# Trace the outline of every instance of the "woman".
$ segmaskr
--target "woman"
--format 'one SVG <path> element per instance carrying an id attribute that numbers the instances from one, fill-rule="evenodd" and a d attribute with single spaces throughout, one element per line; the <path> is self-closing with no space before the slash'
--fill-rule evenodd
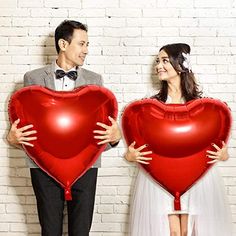
<path id="1" fill-rule="evenodd" d="M 213 166 L 192 188 L 181 197 L 181 211 L 174 211 L 172 204 L 174 198 L 165 191 L 146 174 L 140 169 L 136 182 L 132 204 L 131 217 L 131 235 L 134 236 L 225 236 L 231 236 L 231 215 L 225 198 L 224 189 L 221 178 L 218 174 L 216 166 Z M 166 45 L 161 48 L 157 57 L 156 64 L 156 70 L 160 83 L 160 91 L 152 98 L 167 103 L 175 103 L 180 104 L 194 99 L 201 98 L 202 93 L 200 92 L 196 83 L 194 75 L 191 70 L 189 59 L 190 47 L 186 44 L 179 43 Z M 146 145 L 136 148 L 134 141 L 128 148 L 124 158 L 131 162 L 136 162 L 144 164 L 149 164 L 151 151 L 145 151 Z M 209 163 L 228 160 L 228 155 L 226 143 L 222 142 L 222 149 L 213 143 L 214 151 L 207 151 L 208 157 L 212 159 Z"/>

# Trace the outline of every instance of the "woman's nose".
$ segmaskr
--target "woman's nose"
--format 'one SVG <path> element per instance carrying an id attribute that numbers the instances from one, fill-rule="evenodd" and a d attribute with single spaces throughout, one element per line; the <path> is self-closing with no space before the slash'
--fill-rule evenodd
<path id="1" fill-rule="evenodd" d="M 158 70 L 163 68 L 163 65 L 160 61 L 158 64 L 157 62 L 156 68 L 157 72 Z"/>

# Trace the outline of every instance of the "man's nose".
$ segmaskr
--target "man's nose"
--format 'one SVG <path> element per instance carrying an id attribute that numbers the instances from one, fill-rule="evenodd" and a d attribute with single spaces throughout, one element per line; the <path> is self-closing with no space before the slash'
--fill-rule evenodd
<path id="1" fill-rule="evenodd" d="M 88 46 L 84 46 L 83 51 L 84 54 L 88 54 Z"/>

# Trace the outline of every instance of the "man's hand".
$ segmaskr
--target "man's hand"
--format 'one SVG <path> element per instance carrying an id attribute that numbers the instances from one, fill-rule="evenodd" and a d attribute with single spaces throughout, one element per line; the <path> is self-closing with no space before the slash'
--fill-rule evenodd
<path id="1" fill-rule="evenodd" d="M 17 127 L 18 123 L 19 125 L 20 119 L 17 119 L 12 125 L 9 132 L 7 136 L 7 140 L 9 143 L 10 144 L 15 146 L 19 148 L 20 146 L 18 145 L 24 145 L 33 147 L 33 144 L 29 142 L 38 138 L 35 136 L 29 136 L 37 133 L 36 130 L 33 130 L 27 131 L 33 127 L 33 125 L 29 125 L 22 127 L 18 129 Z"/>
<path id="2" fill-rule="evenodd" d="M 102 140 L 97 144 L 100 145 L 104 144 L 109 143 L 112 145 L 118 143 L 121 138 L 121 133 L 117 123 L 113 118 L 109 116 L 110 117 L 108 117 L 111 122 L 111 126 L 105 124 L 100 122 L 97 122 L 97 125 L 103 128 L 105 130 L 94 130 L 93 133 L 98 135 L 95 135 L 94 137 L 95 139 Z"/>

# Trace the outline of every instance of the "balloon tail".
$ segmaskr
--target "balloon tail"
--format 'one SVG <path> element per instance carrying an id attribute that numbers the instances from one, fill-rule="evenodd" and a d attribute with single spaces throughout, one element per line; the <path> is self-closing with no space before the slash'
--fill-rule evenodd
<path id="1" fill-rule="evenodd" d="M 71 190 L 70 187 L 66 187 L 65 190 L 65 200 L 68 201 L 72 200 Z"/>
<path id="2" fill-rule="evenodd" d="M 180 193 L 178 192 L 176 192 L 174 202 L 174 209 L 179 211 L 180 210 L 181 210 Z"/>

